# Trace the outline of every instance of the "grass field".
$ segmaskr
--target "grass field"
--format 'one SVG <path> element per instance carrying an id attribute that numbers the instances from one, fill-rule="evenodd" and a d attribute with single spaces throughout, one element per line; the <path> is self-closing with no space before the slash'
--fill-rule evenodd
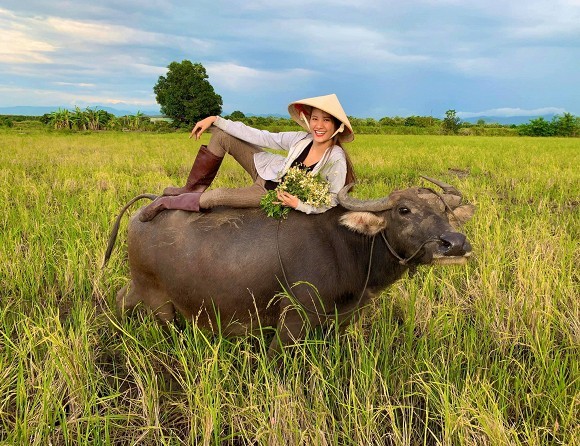
<path id="1" fill-rule="evenodd" d="M 580 139 L 428 136 L 360 136 L 348 146 L 359 176 L 358 197 L 386 196 L 393 189 L 421 184 L 420 173 L 454 184 L 478 210 L 464 229 L 474 248 L 473 261 L 462 267 L 424 267 L 412 278 L 406 277 L 382 294 L 344 336 L 316 333 L 284 358 L 284 369 L 278 372 L 266 363 L 263 343 L 244 338 L 231 340 L 207 336 L 191 325 L 165 332 L 147 312 L 119 322 L 113 308 L 115 292 L 128 281 L 125 238 L 126 218 L 107 269 L 99 269 L 114 217 L 130 198 L 144 192 L 158 193 L 165 185 L 183 182 L 198 145 L 182 134 L 114 133 L 65 133 L 2 131 L 0 135 L 0 439 L 1 445 L 175 445 L 179 444 L 344 445 L 580 445 L 580 283 L 578 270 L 580 229 Z M 229 186 L 246 182 L 245 174 L 228 159 L 214 184 Z"/>

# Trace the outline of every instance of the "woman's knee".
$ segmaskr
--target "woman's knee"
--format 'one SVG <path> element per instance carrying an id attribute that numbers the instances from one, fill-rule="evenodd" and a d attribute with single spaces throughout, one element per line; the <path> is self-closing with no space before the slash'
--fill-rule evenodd
<path id="1" fill-rule="evenodd" d="M 219 127 L 213 126 L 211 128 L 210 126 L 209 132 L 211 135 L 211 139 L 218 138 L 219 138 L 226 133 L 221 129 Z"/>
<path id="2" fill-rule="evenodd" d="M 221 129 L 217 127 L 212 127 L 211 130 L 210 144 L 213 143 L 219 145 L 224 151 L 229 152 L 229 148 L 231 144 L 230 144 L 233 137 Z"/>

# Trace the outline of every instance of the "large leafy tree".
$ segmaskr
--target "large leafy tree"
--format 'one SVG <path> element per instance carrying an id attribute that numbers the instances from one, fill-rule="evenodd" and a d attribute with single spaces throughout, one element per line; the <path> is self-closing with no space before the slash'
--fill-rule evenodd
<path id="1" fill-rule="evenodd" d="M 446 116 L 442 123 L 442 127 L 445 133 L 456 134 L 461 126 L 461 121 L 459 117 L 457 117 L 455 110 L 451 109 L 446 111 Z"/>
<path id="2" fill-rule="evenodd" d="M 202 64 L 192 62 L 184 59 L 181 63 L 173 62 L 168 66 L 167 76 L 160 76 L 157 83 L 154 87 L 157 102 L 161 107 L 161 112 L 168 117 L 172 118 L 175 122 L 184 125 L 191 125 L 208 116 L 221 114 L 222 108 L 222 97 L 215 93 L 214 89 L 208 80 L 208 76 Z"/>

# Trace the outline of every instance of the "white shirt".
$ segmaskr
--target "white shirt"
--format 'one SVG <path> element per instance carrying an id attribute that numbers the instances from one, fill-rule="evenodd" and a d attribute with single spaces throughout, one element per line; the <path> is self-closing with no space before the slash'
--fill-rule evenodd
<path id="1" fill-rule="evenodd" d="M 214 125 L 230 135 L 259 147 L 287 151 L 288 155 L 284 157 L 280 155 L 264 151 L 254 154 L 254 162 L 258 173 L 263 179 L 279 182 L 289 169 L 294 161 L 313 140 L 312 135 L 304 131 L 272 133 L 264 130 L 255 129 L 237 121 L 231 121 L 218 116 Z M 345 184 L 347 171 L 346 156 L 343 150 L 340 146 L 335 145 L 327 149 L 320 160 L 311 171 L 313 176 L 318 173 L 330 183 L 331 206 L 316 207 L 300 202 L 296 209 L 305 213 L 322 213 L 338 204 L 337 194 Z"/>

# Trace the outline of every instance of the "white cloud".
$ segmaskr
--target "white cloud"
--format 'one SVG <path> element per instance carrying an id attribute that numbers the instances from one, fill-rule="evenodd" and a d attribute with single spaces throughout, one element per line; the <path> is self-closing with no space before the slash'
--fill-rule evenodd
<path id="1" fill-rule="evenodd" d="M 512 108 L 505 107 L 507 108 L 500 108 L 492 109 L 476 112 L 462 112 L 464 111 L 457 112 L 457 116 L 461 118 L 468 118 L 488 116 L 499 117 L 531 116 L 537 116 L 555 114 L 562 114 L 566 112 L 566 110 L 558 107 L 548 107 L 532 109 Z"/>
<path id="2" fill-rule="evenodd" d="M 324 10 L 328 12 L 332 12 L 340 8 L 346 8 L 346 11 L 360 9 L 368 11 L 377 9 L 382 7 L 386 7 L 384 0 L 358 0 L 356 3 L 351 0 L 318 0 L 315 4 L 316 10 Z M 244 0 L 239 6 L 241 9 L 253 11 L 280 11 L 280 3 L 269 0 Z M 313 9 L 313 4 L 311 0 L 294 0 L 283 5 L 286 14 L 298 12 L 304 14 L 304 12 Z M 225 6 L 231 5 L 231 1 L 225 2 Z"/>
<path id="3" fill-rule="evenodd" d="M 294 51 L 299 51 L 304 54 L 304 62 L 311 66 L 319 65 L 356 67 L 356 70 L 374 70 L 387 64 L 400 65 L 417 64 L 428 62 L 431 58 L 418 49 L 410 48 L 406 42 L 394 32 L 385 29 L 378 30 L 355 23 L 337 23 L 315 20 L 309 18 L 279 22 L 274 24 L 276 31 Z"/>
<path id="4" fill-rule="evenodd" d="M 57 0 L 48 3 L 40 0 L 4 0 L 0 11 L 0 83 L 11 86 L 0 95 L 1 104 L 63 103 L 76 98 L 104 102 L 154 101 L 151 93 L 158 76 L 166 74 L 169 62 L 188 59 L 204 65 L 217 92 L 235 109 L 267 112 L 286 102 L 288 95 L 315 94 L 318 90 L 346 92 L 360 116 L 378 109 L 383 117 L 404 109 L 410 114 L 440 113 L 452 104 L 456 110 L 490 110 L 508 104 L 528 110 L 546 103 L 575 112 L 580 99 L 574 75 L 578 70 L 580 31 L 580 0 L 473 0 L 412 0 L 405 2 L 390 0 L 322 0 L 314 5 L 302 0 L 283 5 L 268 0 L 198 0 L 193 7 L 187 0 L 126 0 L 103 0 L 97 3 L 84 0 Z M 54 100 L 62 93 L 64 100 Z"/>
<path id="5" fill-rule="evenodd" d="M 575 0 L 529 1 L 525 1 L 513 3 L 509 2 L 505 3 L 506 12 L 510 19 L 506 24 L 506 38 L 527 41 L 554 39 L 560 39 L 573 36 L 580 37 L 580 1 Z"/>
<path id="6" fill-rule="evenodd" d="M 8 64 L 35 63 L 49 63 L 50 59 L 47 54 L 55 51 L 57 49 L 52 44 L 41 39 L 36 38 L 28 31 L 28 27 L 19 22 L 16 16 L 7 10 L 0 8 L 0 29 L 3 29 L 0 33 L 0 62 Z"/>
<path id="7" fill-rule="evenodd" d="M 49 43 L 34 39 L 22 32 L 15 30 L 4 29 L 0 34 L 0 62 L 8 64 L 22 64 L 33 63 L 44 64 L 52 62 L 47 54 L 55 51 L 56 48 Z"/>
<path id="8" fill-rule="evenodd" d="M 59 36 L 59 40 L 64 41 L 75 41 L 75 43 L 93 43 L 101 45 L 122 44 L 126 44 L 137 40 L 142 39 L 148 43 L 155 40 L 155 33 L 141 32 L 137 31 L 129 27 L 102 23 L 92 23 L 89 21 L 80 21 L 51 16 L 45 20 L 47 29 L 54 31 Z"/>
<path id="9" fill-rule="evenodd" d="M 304 69 L 268 70 L 261 70 L 229 62 L 220 62 L 218 63 L 207 63 L 205 67 L 209 77 L 211 84 L 219 88 L 242 91 L 247 90 L 248 92 L 255 89 L 265 90 L 274 89 L 278 90 L 283 86 L 287 88 L 292 85 L 302 84 L 317 74 L 312 71 Z"/>
<path id="10" fill-rule="evenodd" d="M 84 88 L 89 88 L 97 86 L 95 85 L 97 84 L 89 83 L 82 83 L 64 82 L 55 82 L 52 84 L 62 86 L 68 86 Z"/>
<path id="11" fill-rule="evenodd" d="M 11 85 L 0 85 L 0 92 L 4 104 L 31 105 L 45 105 L 49 106 L 62 105 L 78 106 L 107 105 L 125 104 L 137 107 L 150 108 L 156 108 L 157 104 L 153 95 L 135 98 L 130 95 L 111 95 L 101 94 L 97 92 L 93 94 L 86 94 L 75 92 L 70 92 L 46 88 L 39 88 L 33 89 L 10 86 Z"/>
<path id="12" fill-rule="evenodd" d="M 49 15 L 45 17 L 36 16 L 30 17 L 13 13 L 0 7 L 0 63 L 16 65 L 23 64 L 74 63 L 78 65 L 93 66 L 101 60 L 117 52 L 122 54 L 126 51 L 132 55 L 128 48 L 172 48 L 187 51 L 194 47 L 198 54 L 208 54 L 212 48 L 211 43 L 194 37 L 149 31 L 122 25 L 88 20 L 76 20 Z M 143 68 L 148 64 L 137 64 Z"/>
<path id="13" fill-rule="evenodd" d="M 52 16 L 45 20 L 46 29 L 54 32 L 60 42 L 66 42 L 69 47 L 71 42 L 90 44 L 101 46 L 109 46 L 113 45 L 120 46 L 132 44 L 162 47 L 168 45 L 175 45 L 189 49 L 192 45 L 199 49 L 208 50 L 210 45 L 200 39 L 142 30 L 138 28 L 107 23 L 95 22 L 88 20 L 75 20 Z"/>

